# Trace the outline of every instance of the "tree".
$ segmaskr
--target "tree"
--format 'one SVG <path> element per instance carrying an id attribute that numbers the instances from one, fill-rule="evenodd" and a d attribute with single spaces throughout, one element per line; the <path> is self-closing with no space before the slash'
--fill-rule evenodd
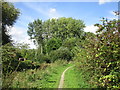
<path id="1" fill-rule="evenodd" d="M 68 18 L 62 17 L 63 18 L 55 19 L 49 19 L 43 22 L 41 22 L 43 21 L 38 19 L 31 23 L 29 23 L 28 28 L 28 35 L 29 35 L 31 39 L 35 39 L 33 40 L 38 44 L 39 48 L 37 48 L 41 50 L 41 53 L 43 53 L 43 44 L 44 46 L 46 42 L 46 45 L 48 41 L 52 38 L 58 38 L 62 40 L 63 41 L 68 38 L 73 38 L 71 37 L 78 38 L 82 38 L 83 36 L 83 29 L 85 26 L 82 20 L 77 20 L 72 18 Z"/>
<path id="2" fill-rule="evenodd" d="M 50 36 L 51 30 L 50 32 L 51 28 L 50 30 L 51 24 L 50 19 L 48 19 L 48 20 L 43 22 L 44 34 L 44 36 L 47 42 Z"/>
<path id="3" fill-rule="evenodd" d="M 72 49 L 76 44 L 77 40 L 74 38 L 68 38 L 70 39 L 66 39 L 63 43 L 63 46 L 68 48 L 69 50 L 73 50 Z"/>
<path id="4" fill-rule="evenodd" d="M 67 39 L 68 38 L 77 37 L 75 38 L 80 38 L 84 35 L 82 35 L 83 33 L 83 29 L 85 26 L 85 25 L 82 20 L 78 20 L 71 18 L 67 18 L 64 17 L 60 18 L 56 20 L 56 25 L 55 23 L 56 27 L 53 28 L 56 28 L 52 30 L 53 34 L 54 37 L 58 37 L 62 39 L 63 40 Z M 52 23 L 52 20 L 51 21 Z"/>
<path id="5" fill-rule="evenodd" d="M 30 37 L 31 40 L 32 38 L 37 45 L 38 45 L 41 51 L 41 55 L 43 52 L 43 38 L 44 40 L 43 35 L 43 24 L 42 20 L 38 19 L 36 20 L 32 23 L 29 23 L 28 27 L 28 31 L 27 32 Z"/>
<path id="6" fill-rule="evenodd" d="M 62 41 L 59 39 L 55 38 L 51 38 L 46 44 L 46 50 L 48 53 L 53 50 L 57 50 L 62 44 Z"/>
<path id="7" fill-rule="evenodd" d="M 18 43 L 14 44 L 15 48 L 20 52 L 21 56 L 21 57 L 26 58 L 27 58 L 26 55 L 27 54 L 30 47 L 29 48 L 29 44 L 23 43 Z"/>
<path id="8" fill-rule="evenodd" d="M 20 13 L 18 9 L 14 7 L 14 5 L 12 3 L 1 1 L 2 3 L 2 45 L 9 43 L 12 41 L 10 35 L 9 36 L 7 27 L 13 26 L 13 25 L 16 21 Z"/>

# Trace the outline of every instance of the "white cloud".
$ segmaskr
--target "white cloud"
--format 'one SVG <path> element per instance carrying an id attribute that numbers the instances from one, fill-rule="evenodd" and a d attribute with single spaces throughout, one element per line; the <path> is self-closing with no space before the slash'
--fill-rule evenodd
<path id="1" fill-rule="evenodd" d="M 98 28 L 99 27 L 97 27 L 93 25 L 88 25 L 90 26 L 86 26 L 84 29 L 85 32 L 89 32 L 96 33 L 96 32 Z"/>
<path id="2" fill-rule="evenodd" d="M 36 47 L 32 41 L 32 40 L 29 39 L 29 36 L 27 36 L 27 37 L 20 41 L 20 43 L 25 43 L 29 44 L 30 48 L 32 48 L 36 49 Z"/>
<path id="3" fill-rule="evenodd" d="M 21 43 L 25 43 L 29 44 L 30 48 L 36 48 L 36 47 L 32 41 L 30 39 L 29 41 L 29 36 L 27 35 L 26 30 L 25 28 L 15 27 L 11 27 L 9 33 L 11 36 L 13 41 L 14 39 L 14 42 Z"/>
<path id="4" fill-rule="evenodd" d="M 51 18 L 57 18 L 61 17 L 60 13 L 59 15 L 56 9 L 54 8 L 50 8 L 48 13 L 48 17 Z"/>
<path id="5" fill-rule="evenodd" d="M 100 5 L 105 3 L 105 0 L 99 0 L 99 3 Z"/>
<path id="6" fill-rule="evenodd" d="M 50 8 L 49 12 L 52 13 L 56 13 L 56 9 L 54 8 Z"/>
<path id="7" fill-rule="evenodd" d="M 99 5 L 104 4 L 107 2 L 113 2 L 115 0 L 99 0 Z"/>

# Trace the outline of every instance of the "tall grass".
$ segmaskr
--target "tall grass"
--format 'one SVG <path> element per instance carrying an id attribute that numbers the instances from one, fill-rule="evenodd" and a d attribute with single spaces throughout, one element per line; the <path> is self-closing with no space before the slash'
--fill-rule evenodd
<path id="1" fill-rule="evenodd" d="M 87 82 L 86 83 L 86 78 L 83 77 L 82 72 L 82 70 L 80 73 L 79 69 L 78 71 L 76 66 L 75 66 L 71 68 L 66 72 L 65 76 L 64 87 L 65 88 L 91 88 L 90 84 Z"/>
<path id="2" fill-rule="evenodd" d="M 25 70 L 21 72 L 17 72 L 12 74 L 7 78 L 4 80 L 6 81 L 5 84 L 7 84 L 7 80 L 8 81 L 12 80 L 12 84 L 11 82 L 9 86 L 11 88 L 57 88 L 59 83 L 60 77 L 65 68 L 68 68 L 66 67 L 70 66 L 70 64 L 66 64 L 68 63 L 62 60 L 58 60 L 57 62 L 51 64 L 47 64 L 45 63 L 40 65 L 42 66 L 38 69 L 35 69 Z"/>

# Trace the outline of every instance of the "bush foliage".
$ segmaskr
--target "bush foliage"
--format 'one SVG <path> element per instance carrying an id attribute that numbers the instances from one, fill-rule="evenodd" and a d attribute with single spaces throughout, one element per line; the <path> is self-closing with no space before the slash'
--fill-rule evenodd
<path id="1" fill-rule="evenodd" d="M 54 62 L 55 60 L 60 59 L 70 61 L 72 58 L 72 54 L 67 47 L 62 47 L 57 50 L 50 52 L 50 56 L 52 61 Z"/>
<path id="2" fill-rule="evenodd" d="M 80 66 L 79 64 L 80 69 L 81 69 L 85 72 L 87 72 L 83 74 L 86 76 L 85 74 L 88 73 L 91 78 L 89 78 L 89 82 L 94 85 L 95 85 L 96 83 L 97 87 L 110 88 L 120 88 L 120 59 L 119 61 L 120 55 L 120 31 L 119 27 L 120 25 L 120 21 L 118 20 L 110 20 L 103 18 L 102 22 L 104 23 L 102 24 L 96 24 L 94 25 L 99 27 L 97 28 L 99 28 L 97 32 L 96 37 L 90 37 L 85 40 L 90 43 L 85 44 L 85 48 L 83 49 L 79 49 L 79 51 L 76 55 L 74 59 L 79 61 Z"/>

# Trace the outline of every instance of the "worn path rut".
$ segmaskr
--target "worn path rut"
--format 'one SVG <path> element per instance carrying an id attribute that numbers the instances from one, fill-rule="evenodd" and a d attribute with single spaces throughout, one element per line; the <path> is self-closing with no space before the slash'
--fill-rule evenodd
<path id="1" fill-rule="evenodd" d="M 69 66 L 71 67 L 66 68 L 63 72 L 61 76 L 61 77 L 58 88 L 63 88 L 64 81 L 64 77 L 65 73 L 68 69 L 72 68 L 74 66 Z"/>

